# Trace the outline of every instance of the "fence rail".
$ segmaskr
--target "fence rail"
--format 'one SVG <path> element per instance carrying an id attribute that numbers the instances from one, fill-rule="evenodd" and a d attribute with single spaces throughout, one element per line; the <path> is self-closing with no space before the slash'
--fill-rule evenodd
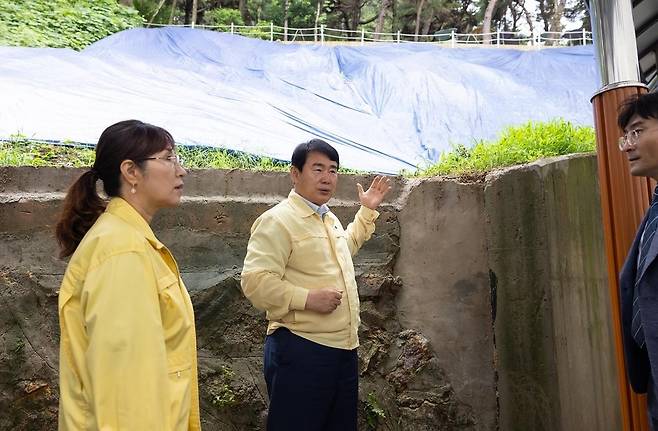
<path id="1" fill-rule="evenodd" d="M 255 25 L 251 26 L 230 24 L 226 25 L 173 25 L 151 24 L 150 26 L 190 27 L 213 30 L 273 41 L 330 43 L 343 42 L 364 44 L 373 42 L 416 43 L 425 43 L 430 42 L 454 47 L 458 45 L 528 46 L 534 47 L 586 45 L 592 43 L 592 35 L 590 31 L 582 30 L 566 32 L 542 32 L 536 31 L 531 34 L 520 32 L 499 31 L 488 33 L 458 33 L 455 29 L 444 30 L 428 35 L 403 33 L 399 31 L 395 33 L 372 32 L 364 29 L 358 30 L 337 29 L 324 26 L 305 28 L 299 28 L 273 25 Z"/>

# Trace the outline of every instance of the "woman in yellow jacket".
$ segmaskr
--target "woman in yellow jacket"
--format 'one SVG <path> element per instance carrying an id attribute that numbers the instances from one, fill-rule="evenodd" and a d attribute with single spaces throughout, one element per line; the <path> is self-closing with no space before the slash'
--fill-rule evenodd
<path id="1" fill-rule="evenodd" d="M 71 256 L 59 293 L 60 345 L 60 385 L 59 430 L 156 430 L 200 430 L 194 317 L 191 302 L 172 254 L 155 236 L 149 224 L 158 209 L 177 206 L 180 202 L 185 171 L 181 166 L 172 136 L 165 129 L 133 120 L 113 124 L 103 132 L 96 147 L 96 159 L 92 168 L 80 176 L 68 191 L 56 229 L 62 257 Z M 107 203 L 95 192 L 99 178 L 109 199 Z"/>

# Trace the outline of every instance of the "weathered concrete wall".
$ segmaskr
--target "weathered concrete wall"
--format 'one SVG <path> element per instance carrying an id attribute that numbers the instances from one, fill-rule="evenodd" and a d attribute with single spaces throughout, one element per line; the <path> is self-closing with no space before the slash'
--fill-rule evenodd
<path id="1" fill-rule="evenodd" d="M 484 195 L 486 209 L 489 262 L 496 299 L 495 330 L 499 380 L 500 428 L 504 430 L 621 430 L 610 317 L 610 311 L 595 158 L 590 155 L 545 161 L 489 176 Z"/>
<path id="2" fill-rule="evenodd" d="M 471 410 L 467 416 L 477 430 L 494 430 L 496 422 L 496 387 L 494 367 L 494 348 L 484 216 L 484 204 L 481 184 L 461 184 L 454 181 L 436 180 L 415 182 L 399 217 L 401 229 L 400 250 L 394 273 L 402 278 L 403 285 L 398 298 L 398 315 L 402 326 L 419 329 L 430 341 L 439 367 L 446 373 L 446 381 L 453 387 L 457 397 Z"/>
<path id="3" fill-rule="evenodd" d="M 608 312 L 594 159 L 590 156 L 513 170 L 491 177 L 487 183 L 462 184 L 451 180 L 396 180 L 395 191 L 381 211 L 376 233 L 355 260 L 362 310 L 360 361 L 360 430 L 522 430 L 618 429 L 619 422 Z M 226 171 L 196 171 L 187 176 L 185 201 L 179 208 L 162 212 L 153 224 L 158 237 L 174 251 L 192 297 L 197 318 L 203 426 L 205 430 L 262 429 L 266 408 L 266 390 L 261 376 L 264 318 L 240 295 L 239 276 L 252 221 L 263 211 L 286 196 L 291 185 L 285 174 Z M 52 429 L 57 413 L 57 377 L 58 355 L 57 291 L 66 263 L 59 261 L 51 230 L 65 189 L 81 171 L 66 169 L 0 168 L 0 429 Z M 368 179 L 343 176 L 332 208 L 346 225 L 356 212 L 356 180 L 366 185 Z"/>

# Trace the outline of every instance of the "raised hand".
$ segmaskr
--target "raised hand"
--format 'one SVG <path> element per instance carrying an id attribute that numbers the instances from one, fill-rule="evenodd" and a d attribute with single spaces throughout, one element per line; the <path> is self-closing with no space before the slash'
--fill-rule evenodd
<path id="1" fill-rule="evenodd" d="M 364 192 L 362 185 L 357 182 L 357 186 L 360 203 L 370 209 L 374 210 L 381 204 L 386 194 L 391 190 L 390 178 L 382 176 L 376 176 L 368 190 Z"/>

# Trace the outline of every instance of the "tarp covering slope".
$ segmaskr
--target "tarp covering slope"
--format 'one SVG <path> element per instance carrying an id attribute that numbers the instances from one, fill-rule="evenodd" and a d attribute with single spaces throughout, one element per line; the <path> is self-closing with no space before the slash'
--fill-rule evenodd
<path id="1" fill-rule="evenodd" d="M 110 36 L 80 52 L 64 49 L 0 47 L 0 139 L 19 132 L 31 138 L 95 143 L 105 126 L 133 117 L 167 128 L 179 143 L 220 147 L 287 160 L 296 144 L 318 136 L 337 146 L 343 167 L 394 173 L 427 161 L 436 161 L 440 153 L 458 142 L 468 146 L 478 139 L 491 139 L 505 127 L 531 120 L 566 119 L 578 124 L 592 124 L 592 110 L 589 99 L 597 87 L 598 79 L 592 47 L 521 50 L 481 48 L 446 49 L 427 44 L 374 44 L 363 46 L 286 45 L 204 30 L 171 27 L 159 29 L 132 29 Z"/>

